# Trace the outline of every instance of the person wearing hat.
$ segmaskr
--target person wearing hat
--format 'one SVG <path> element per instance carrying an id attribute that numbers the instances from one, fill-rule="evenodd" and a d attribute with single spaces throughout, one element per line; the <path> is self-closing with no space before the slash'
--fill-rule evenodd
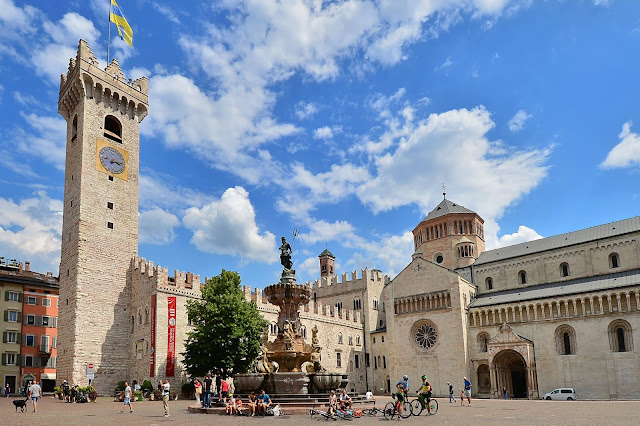
<path id="1" fill-rule="evenodd" d="M 425 375 L 421 376 L 422 382 L 422 386 L 417 390 L 418 397 L 424 410 L 425 404 L 429 415 L 431 414 L 431 409 L 429 404 L 432 394 L 432 388 L 430 384 L 427 380 L 427 376 Z"/>

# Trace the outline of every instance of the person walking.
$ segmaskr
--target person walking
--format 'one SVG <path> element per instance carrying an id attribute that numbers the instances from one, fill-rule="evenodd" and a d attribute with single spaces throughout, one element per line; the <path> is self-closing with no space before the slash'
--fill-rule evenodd
<path id="1" fill-rule="evenodd" d="M 455 403 L 456 401 L 456 399 L 454 393 L 454 388 L 452 384 L 449 383 L 451 382 L 447 382 L 447 383 L 449 390 L 449 403 Z"/>
<path id="2" fill-rule="evenodd" d="M 7 383 L 5 387 L 5 390 L 6 398 L 9 398 L 10 391 L 10 387 L 8 383 Z"/>
<path id="3" fill-rule="evenodd" d="M 41 389 L 37 381 L 34 381 L 32 385 L 29 388 L 29 397 L 30 397 L 33 404 L 33 412 L 37 412 L 37 402 L 40 397 L 41 393 Z"/>
<path id="4" fill-rule="evenodd" d="M 471 389 L 472 385 L 470 381 L 466 378 L 468 377 L 464 377 L 464 389 L 465 397 L 467 398 L 468 402 L 468 407 L 471 407 Z"/>
<path id="5" fill-rule="evenodd" d="M 123 407 L 120 412 L 122 414 L 128 405 L 130 413 L 133 413 L 132 405 L 131 404 L 132 390 L 127 381 L 125 381 L 124 398 Z"/>
<path id="6" fill-rule="evenodd" d="M 503 396 L 506 401 L 507 398 L 507 390 L 505 386 L 503 386 Z"/>
<path id="7" fill-rule="evenodd" d="M 168 379 L 165 379 L 162 390 L 163 403 L 163 407 L 165 412 L 164 417 L 168 417 L 170 416 L 168 403 L 169 402 L 170 394 L 170 384 Z"/>
<path id="8" fill-rule="evenodd" d="M 202 385 L 198 379 L 196 378 L 194 381 L 194 385 L 196 401 L 196 404 L 199 408 L 201 405 L 201 397 L 200 399 L 202 392 Z"/>

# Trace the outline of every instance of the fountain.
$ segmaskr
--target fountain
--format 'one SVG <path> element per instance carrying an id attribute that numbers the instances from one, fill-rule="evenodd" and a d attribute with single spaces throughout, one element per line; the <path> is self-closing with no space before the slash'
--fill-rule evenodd
<path id="1" fill-rule="evenodd" d="M 268 342 L 268 335 L 265 329 L 261 342 L 261 354 L 255 364 L 254 373 L 233 375 L 236 392 L 256 392 L 262 389 L 272 394 L 294 394 L 325 393 L 344 383 L 343 374 L 326 372 L 320 362 L 320 353 L 321 349 L 317 335 L 318 330 L 315 325 L 312 330 L 312 345 L 307 344 L 300 333 L 301 325 L 299 307 L 310 302 L 310 287 L 296 283 L 291 256 L 292 249 L 283 236 L 280 259 L 283 269 L 280 282 L 266 287 L 264 293 L 271 304 L 277 305 L 280 309 L 278 317 L 278 334 L 274 342 Z"/>

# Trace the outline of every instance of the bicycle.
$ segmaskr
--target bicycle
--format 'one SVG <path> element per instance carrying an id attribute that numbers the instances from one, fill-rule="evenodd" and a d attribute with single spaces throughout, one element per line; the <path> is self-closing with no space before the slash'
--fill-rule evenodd
<path id="1" fill-rule="evenodd" d="M 431 415 L 435 415 L 438 410 L 438 404 L 437 399 L 431 398 L 428 404 L 430 410 L 425 410 L 426 407 L 419 398 L 416 398 L 411 401 L 412 411 L 412 415 L 417 416 L 421 415 L 423 411 L 427 411 Z"/>
<path id="2" fill-rule="evenodd" d="M 315 407 L 312 407 L 309 412 L 310 416 L 313 418 L 314 415 L 319 415 L 326 420 L 330 420 L 337 421 L 337 418 L 329 413 L 328 412 L 315 409 Z"/>
<path id="3" fill-rule="evenodd" d="M 380 414 L 384 414 L 384 409 L 377 408 L 375 404 L 376 402 L 374 399 L 374 406 L 368 409 L 363 409 L 363 414 L 374 417 L 377 417 L 379 413 Z"/>
<path id="4" fill-rule="evenodd" d="M 384 411 L 384 418 L 387 419 L 393 420 L 393 417 L 397 416 L 404 419 L 409 418 L 412 414 L 412 405 L 405 399 L 402 404 L 399 411 L 398 409 L 399 401 L 395 401 L 396 397 L 396 394 L 391 394 L 394 401 L 386 404 Z"/>

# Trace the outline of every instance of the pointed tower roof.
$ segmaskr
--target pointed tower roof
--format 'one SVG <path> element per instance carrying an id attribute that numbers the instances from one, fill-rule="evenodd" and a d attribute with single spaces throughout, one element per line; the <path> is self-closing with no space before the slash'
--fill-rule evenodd
<path id="1" fill-rule="evenodd" d="M 326 249 L 317 257 L 323 257 L 327 256 L 332 258 L 335 259 L 335 256 L 327 249 Z"/>
<path id="2" fill-rule="evenodd" d="M 449 214 L 466 214 L 470 213 L 474 214 L 476 213 L 469 209 L 449 200 L 445 199 L 434 209 L 430 212 L 422 222 L 423 222 Z"/>

